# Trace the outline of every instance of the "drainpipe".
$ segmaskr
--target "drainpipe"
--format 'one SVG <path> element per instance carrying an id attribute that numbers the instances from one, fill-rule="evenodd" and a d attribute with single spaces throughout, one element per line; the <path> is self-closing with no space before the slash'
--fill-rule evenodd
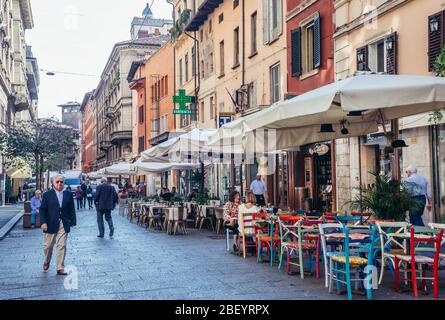
<path id="1" fill-rule="evenodd" d="M 184 34 L 194 40 L 195 44 L 195 51 L 197 59 L 196 63 L 195 64 L 195 80 L 194 78 L 195 86 L 195 107 L 194 114 L 196 118 L 196 122 L 198 123 L 198 111 L 199 109 L 197 103 L 198 105 L 198 95 L 200 88 L 200 62 L 199 47 L 199 43 L 197 38 L 196 37 L 196 32 L 194 32 L 194 36 L 192 36 L 186 32 L 184 30 Z M 197 73 L 196 71 L 197 68 Z"/>
<path id="2" fill-rule="evenodd" d="M 246 84 L 245 83 L 245 49 L 246 45 L 245 44 L 245 0 L 242 0 L 242 30 L 243 28 L 242 37 L 242 85 Z"/>
<path id="3" fill-rule="evenodd" d="M 173 87 L 174 89 L 173 94 L 176 94 L 176 49 L 174 45 L 173 48 Z M 167 0 L 165 1 L 171 5 L 172 5 L 173 17 L 173 24 L 175 27 L 176 23 L 176 17 L 175 8 L 173 0 Z M 174 131 L 176 131 L 176 118 L 174 118 L 174 122 L 173 120 L 174 126 Z M 173 38 L 172 41 L 173 43 Z M 175 117 L 174 115 L 172 116 Z"/>

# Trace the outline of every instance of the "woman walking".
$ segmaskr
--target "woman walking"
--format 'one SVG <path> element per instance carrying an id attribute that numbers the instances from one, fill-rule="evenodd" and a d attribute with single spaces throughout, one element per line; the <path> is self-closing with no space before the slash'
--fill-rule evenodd
<path id="1" fill-rule="evenodd" d="M 81 210 L 79 209 L 82 208 L 82 202 L 83 198 L 82 191 L 80 187 L 81 186 L 78 186 L 75 192 L 75 196 L 77 203 L 77 210 Z"/>

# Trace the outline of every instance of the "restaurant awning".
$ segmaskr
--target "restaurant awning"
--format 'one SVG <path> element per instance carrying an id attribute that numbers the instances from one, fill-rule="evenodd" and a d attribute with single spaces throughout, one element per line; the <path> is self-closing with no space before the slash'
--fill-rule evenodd
<path id="1" fill-rule="evenodd" d="M 136 173 L 135 171 L 131 169 L 131 163 L 121 162 L 105 168 L 104 167 L 104 171 L 105 175 L 135 175 Z"/>
<path id="2" fill-rule="evenodd" d="M 276 139 L 276 149 L 283 149 L 315 142 L 361 135 L 376 132 L 379 124 L 395 119 L 440 109 L 445 108 L 445 78 L 428 76 L 384 75 L 367 74 L 354 76 L 319 88 L 283 102 L 278 103 L 243 120 L 232 129 L 226 127 L 224 131 L 220 130 L 220 142 L 242 134 L 245 146 L 251 144 L 250 140 L 256 136 L 255 131 L 262 129 L 275 129 Z M 320 124 L 331 124 L 334 132 L 320 132 Z M 212 143 L 218 143 L 217 139 L 213 139 Z"/>
<path id="3" fill-rule="evenodd" d="M 131 169 L 138 175 L 150 174 L 155 173 L 161 173 L 172 170 L 191 170 L 199 168 L 200 164 L 180 163 L 172 163 L 168 162 L 164 163 L 158 162 L 144 162 L 140 159 L 131 165 Z"/>

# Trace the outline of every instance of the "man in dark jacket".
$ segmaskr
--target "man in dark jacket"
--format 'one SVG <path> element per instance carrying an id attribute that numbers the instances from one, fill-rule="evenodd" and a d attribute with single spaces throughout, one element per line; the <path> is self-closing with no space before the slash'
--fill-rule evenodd
<path id="1" fill-rule="evenodd" d="M 112 219 L 111 215 L 111 211 L 114 210 L 116 203 L 118 203 L 118 196 L 114 187 L 109 183 L 107 183 L 107 178 L 102 178 L 101 183 L 96 190 L 95 202 L 97 211 L 97 220 L 99 231 L 99 238 L 104 238 L 104 224 L 103 217 L 105 214 L 105 219 L 109 225 L 110 233 L 110 238 L 113 238 L 114 232 L 114 228 Z"/>
<path id="2" fill-rule="evenodd" d="M 41 224 L 41 228 L 44 233 L 44 248 L 45 260 L 43 268 L 46 272 L 49 268 L 54 244 L 56 244 L 57 250 L 57 275 L 68 275 L 64 270 L 64 262 L 66 254 L 66 248 L 67 236 L 72 227 L 76 227 L 76 213 L 72 193 L 68 191 L 63 191 L 64 187 L 64 177 L 59 175 L 53 178 L 53 189 L 48 191 L 43 194 L 40 210 Z"/>
<path id="3" fill-rule="evenodd" d="M 82 195 L 82 200 L 83 200 L 81 204 L 84 209 L 86 209 L 87 192 L 87 188 L 88 188 L 84 180 L 81 185 Z"/>

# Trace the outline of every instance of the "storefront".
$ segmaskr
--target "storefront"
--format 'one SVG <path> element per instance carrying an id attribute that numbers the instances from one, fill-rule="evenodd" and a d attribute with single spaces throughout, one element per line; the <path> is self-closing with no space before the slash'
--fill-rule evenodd
<path id="1" fill-rule="evenodd" d="M 432 189 L 434 205 L 434 216 L 435 222 L 440 223 L 445 223 L 445 125 L 441 124 L 443 125 L 433 126 L 430 127 L 430 132 L 432 140 L 432 151 L 433 173 Z"/>

